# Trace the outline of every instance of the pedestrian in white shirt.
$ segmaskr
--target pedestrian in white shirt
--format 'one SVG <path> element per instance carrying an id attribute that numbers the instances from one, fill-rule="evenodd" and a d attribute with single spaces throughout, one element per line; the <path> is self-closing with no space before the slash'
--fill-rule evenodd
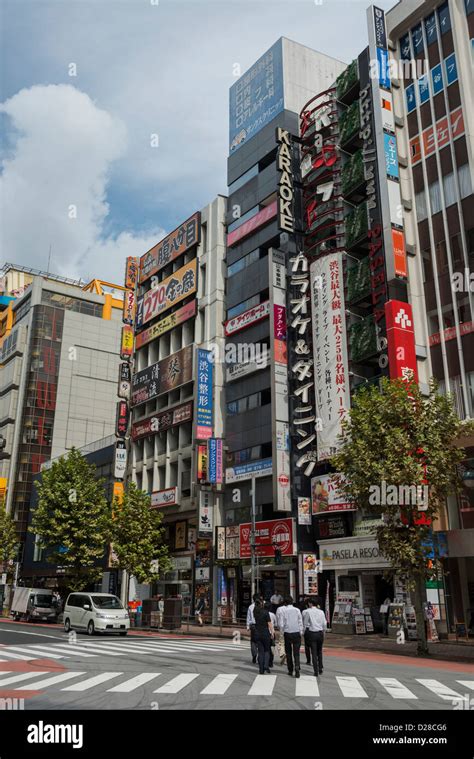
<path id="1" fill-rule="evenodd" d="M 277 622 L 275 613 L 271 612 L 272 603 L 268 601 L 264 603 L 264 608 L 269 614 L 273 627 L 274 635 L 271 641 L 270 660 L 269 667 L 272 668 L 274 663 L 274 648 L 276 644 L 275 637 L 276 633 L 275 629 Z"/>
<path id="2" fill-rule="evenodd" d="M 248 607 L 246 625 L 247 628 L 250 632 L 252 663 L 256 664 L 258 651 L 257 642 L 255 638 L 255 621 L 254 614 L 255 602 L 261 600 L 260 596 L 257 592 L 253 597 L 253 603 Z"/>
<path id="3" fill-rule="evenodd" d="M 305 638 L 311 649 L 311 655 L 315 678 L 323 673 L 323 662 L 322 651 L 324 640 L 324 634 L 327 629 L 327 621 L 324 613 L 319 607 L 318 599 L 308 598 L 308 607 L 303 613 L 302 618 L 305 631 Z"/>
<path id="4" fill-rule="evenodd" d="M 283 628 L 282 630 L 284 606 L 278 606 L 275 616 L 276 618 L 276 625 L 277 629 L 275 632 L 276 639 L 276 643 L 278 651 L 280 658 L 280 665 L 284 664 L 286 660 L 284 637 Z"/>
<path id="5" fill-rule="evenodd" d="M 275 614 L 278 608 L 282 603 L 283 599 L 281 595 L 280 594 L 275 592 L 271 597 L 270 600 L 272 607 L 271 611 Z"/>
<path id="6" fill-rule="evenodd" d="M 287 596 L 284 600 L 284 606 L 279 608 L 281 609 L 281 614 L 278 620 L 280 629 L 284 633 L 285 648 L 288 670 L 288 674 L 292 677 L 294 668 L 296 678 L 300 678 L 300 653 L 301 639 L 303 631 L 303 625 L 301 611 L 293 605 L 293 600 L 291 596 Z"/>

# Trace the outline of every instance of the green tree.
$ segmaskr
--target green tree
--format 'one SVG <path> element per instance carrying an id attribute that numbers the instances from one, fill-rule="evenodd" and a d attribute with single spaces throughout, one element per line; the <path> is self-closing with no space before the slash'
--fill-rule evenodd
<path id="1" fill-rule="evenodd" d="M 130 483 L 121 504 L 115 501 L 111 532 L 113 566 L 117 567 L 128 572 L 129 576 L 133 575 L 141 583 L 151 582 L 157 579 L 157 573 L 152 566 L 152 562 L 157 560 L 160 573 L 167 571 L 171 568 L 167 546 L 163 544 L 162 514 L 150 508 L 150 497 L 143 491 L 139 490 L 134 483 Z"/>
<path id="2" fill-rule="evenodd" d="M 436 381 L 431 382 L 428 397 L 422 396 L 417 384 L 383 379 L 380 387 L 365 386 L 354 396 L 350 416 L 343 425 L 340 449 L 331 462 L 336 470 L 345 476 L 338 479 L 340 490 L 366 513 L 383 519 L 375 533 L 381 552 L 391 565 L 391 572 L 403 575 L 407 578 L 408 588 L 413 593 L 418 633 L 418 653 L 425 656 L 428 652 L 423 612 L 426 581 L 436 576 L 438 561 L 428 562 L 431 538 L 431 526 L 438 517 L 448 495 L 458 491 L 461 484 L 459 466 L 466 453 L 455 444 L 467 427 L 456 415 L 451 398 L 438 394 Z M 384 484 L 397 486 L 398 497 L 384 499 L 395 503 L 380 503 L 383 498 L 376 499 L 377 493 L 381 493 Z M 406 486 L 421 486 L 424 490 L 419 490 L 420 502 L 406 504 Z M 426 511 L 420 512 L 421 496 L 427 495 Z M 419 524 L 423 513 L 426 524 Z"/>
<path id="3" fill-rule="evenodd" d="M 68 455 L 53 462 L 51 468 L 43 471 L 41 481 L 36 482 L 40 501 L 34 512 L 29 530 L 38 535 L 42 547 L 45 551 L 47 561 L 60 565 L 65 568 L 64 582 L 68 590 L 79 590 L 100 578 L 103 571 L 98 562 L 104 557 L 109 538 L 111 514 L 104 490 L 104 480 L 96 478 L 96 467 L 90 464 L 77 449 L 72 448 Z"/>
<path id="4" fill-rule="evenodd" d="M 4 563 L 7 576 L 7 582 L 12 582 L 15 571 L 14 561 L 17 559 L 19 542 L 15 523 L 11 515 L 6 512 L 5 505 L 0 502 L 0 563 Z M 11 605 L 12 600 L 12 594 L 10 589 L 9 598 L 6 605 L 8 609 Z"/>

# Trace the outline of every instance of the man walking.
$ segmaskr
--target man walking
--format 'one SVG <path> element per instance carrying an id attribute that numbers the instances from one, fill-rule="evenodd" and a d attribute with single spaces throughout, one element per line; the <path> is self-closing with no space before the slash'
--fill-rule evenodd
<path id="1" fill-rule="evenodd" d="M 300 678 L 300 654 L 301 638 L 303 631 L 303 625 L 301 611 L 293 605 L 293 600 L 291 596 L 286 596 L 284 600 L 284 606 L 279 609 L 280 615 L 277 619 L 280 629 L 284 633 L 285 648 L 288 670 L 288 674 L 292 677 L 294 669 L 296 678 Z"/>
<path id="2" fill-rule="evenodd" d="M 257 642 L 255 638 L 255 621 L 254 614 L 255 602 L 261 600 L 259 594 L 255 593 L 253 597 L 253 603 L 248 607 L 246 625 L 247 628 L 250 632 L 252 663 L 256 664 L 258 651 Z"/>
<path id="3" fill-rule="evenodd" d="M 319 607 L 318 599 L 308 598 L 308 607 L 303 613 L 302 618 L 305 631 L 305 639 L 310 647 L 311 651 L 311 655 L 315 678 L 323 673 L 323 662 L 322 651 L 324 639 L 324 634 L 327 628 L 327 621 L 324 613 Z"/>
<path id="4" fill-rule="evenodd" d="M 272 606 L 271 611 L 275 614 L 278 608 L 281 604 L 283 600 L 282 596 L 278 593 L 275 591 L 271 597 L 270 602 Z"/>

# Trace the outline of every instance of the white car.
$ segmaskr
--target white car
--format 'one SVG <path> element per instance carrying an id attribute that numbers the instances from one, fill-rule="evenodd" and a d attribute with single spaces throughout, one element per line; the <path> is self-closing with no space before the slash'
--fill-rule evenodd
<path id="1" fill-rule="evenodd" d="M 70 594 L 67 598 L 63 613 L 64 631 L 68 632 L 72 630 L 85 630 L 90 637 L 97 632 L 106 633 L 118 633 L 122 636 L 126 636 L 130 626 L 130 621 L 128 612 L 123 606 L 119 598 L 115 595 L 103 593 L 82 593 L 76 592 Z"/>

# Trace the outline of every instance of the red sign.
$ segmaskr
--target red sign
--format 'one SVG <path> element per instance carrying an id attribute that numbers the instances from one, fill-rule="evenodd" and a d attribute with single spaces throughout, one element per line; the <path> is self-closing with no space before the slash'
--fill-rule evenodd
<path id="1" fill-rule="evenodd" d="M 129 420 L 129 412 L 128 405 L 126 401 L 119 401 L 117 404 L 116 429 L 116 436 L 120 438 L 124 438 L 126 434 L 128 426 Z"/>
<path id="2" fill-rule="evenodd" d="M 434 153 L 438 149 L 445 147 L 449 142 L 449 133 L 447 117 L 446 116 L 436 121 L 436 140 L 433 127 L 431 126 L 424 130 L 422 134 L 422 142 L 419 135 L 410 140 L 410 150 L 412 165 L 420 161 L 422 156 L 421 149 L 421 141 L 423 145 L 423 153 L 425 158 Z M 460 106 L 450 113 L 450 119 L 452 136 L 453 140 L 464 134 L 465 128 L 462 107 Z"/>
<path id="3" fill-rule="evenodd" d="M 282 556 L 292 556 L 296 555 L 294 519 L 281 519 L 277 520 L 264 521 L 256 523 L 256 551 L 259 557 L 274 557 L 274 552 L 275 548 L 280 550 Z M 250 543 L 251 531 L 251 523 L 246 523 L 239 526 L 240 542 L 240 558 L 250 558 L 251 554 L 251 547 Z"/>
<path id="4" fill-rule="evenodd" d="M 394 300 L 390 300 L 385 303 L 386 331 L 388 344 L 389 372 L 392 379 L 400 378 L 408 381 L 413 378 L 415 382 L 418 382 L 417 364 L 416 357 L 414 327 L 412 309 L 410 304 Z"/>
<path id="5" fill-rule="evenodd" d="M 270 312 L 270 301 L 265 301 L 265 302 L 248 310 L 237 316 L 229 320 L 225 324 L 225 335 L 227 336 L 235 333 L 255 323 L 268 316 Z"/>
<path id="6" fill-rule="evenodd" d="M 460 335 L 462 336 L 470 333 L 474 331 L 474 324 L 472 321 L 460 323 L 459 327 Z M 444 330 L 444 338 L 445 342 L 456 338 L 456 327 L 450 327 Z M 429 336 L 429 343 L 430 347 L 437 345 L 441 343 L 441 337 L 440 333 L 436 333 Z"/>
<path id="7" fill-rule="evenodd" d="M 264 208 L 249 220 L 227 235 L 227 243 L 229 247 L 235 244 L 243 238 L 249 235 L 257 229 L 267 223 L 277 215 L 277 200 Z"/>
<path id="8" fill-rule="evenodd" d="M 131 290 L 135 290 L 136 286 L 138 282 L 139 262 L 139 257 L 127 257 L 126 264 L 125 283 L 125 287 Z"/>
<path id="9" fill-rule="evenodd" d="M 407 264 L 405 242 L 404 232 L 400 230 L 391 229 L 393 249 L 395 270 L 395 275 L 400 276 L 407 277 Z"/>

